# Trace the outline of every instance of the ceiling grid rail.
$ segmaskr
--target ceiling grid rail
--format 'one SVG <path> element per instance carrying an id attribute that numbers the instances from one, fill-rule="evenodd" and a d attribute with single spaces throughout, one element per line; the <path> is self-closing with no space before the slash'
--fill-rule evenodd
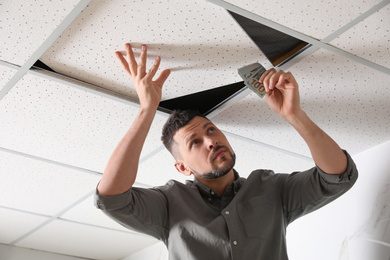
<path id="1" fill-rule="evenodd" d="M 89 3 L 92 0 L 81 0 L 60 24 L 22 66 L 14 65 L 0 60 L 0 64 L 16 70 L 16 72 L 0 92 L 0 101 L 19 81 L 26 74 L 30 74 L 51 80 L 76 88 L 96 94 L 134 106 L 139 107 L 136 99 L 63 75 L 39 69 L 33 69 L 33 64 L 37 61 Z M 292 36 L 301 39 L 299 36 L 303 36 L 304 40 L 314 45 L 287 63 L 279 68 L 286 69 L 292 66 L 305 57 L 310 55 L 319 49 L 325 49 L 338 55 L 354 61 L 384 73 L 390 75 L 390 69 L 354 55 L 338 48 L 327 44 L 331 41 L 347 31 L 360 22 L 370 16 L 390 3 L 390 0 L 384 0 L 341 27 L 326 37 L 321 40 L 317 40 L 283 26 L 282 29 L 276 29 L 288 34 L 294 32 Z M 13 246 L 55 220 L 68 221 L 90 226 L 94 225 L 79 222 L 61 218 L 62 215 L 90 197 L 95 191 L 95 189 L 86 194 L 63 209 L 53 216 L 46 216 L 48 219 L 14 240 L 9 245 Z M 2 151 L 25 157 L 92 174 L 98 175 L 102 175 L 102 173 L 63 163 L 15 151 L 0 147 L 0 151 Z M 313 161 L 310 157 L 298 154 L 235 134 L 224 131 L 226 135 L 247 141 L 257 145 L 261 146 L 308 161 Z M 252 92 L 248 88 L 237 95 L 229 99 L 208 115 L 209 119 L 215 117 Z M 206 0 L 236 13 L 235 9 L 240 9 L 241 14 L 245 16 L 242 12 L 250 14 L 251 20 L 255 15 L 259 19 L 263 19 L 263 23 L 273 28 L 272 24 L 278 27 L 282 26 L 233 5 L 229 9 L 221 5 L 231 5 L 223 0 Z M 160 146 L 140 159 L 140 165 L 163 150 L 164 146 Z M 0 206 L 0 208 L 24 212 L 21 210 Z M 27 213 L 45 216 L 40 214 L 25 211 Z M 142 186 L 149 186 L 141 183 L 135 183 Z M 166 114 L 158 110 L 157 113 Z M 107 227 L 96 226 L 102 228 Z"/>
<path id="2" fill-rule="evenodd" d="M 79 199 L 68 206 L 56 214 L 52 216 L 48 219 L 29 231 L 19 237 L 13 241 L 8 244 L 12 246 L 29 236 L 37 231 L 55 220 L 56 220 L 65 213 L 91 196 L 95 191 L 96 190 L 92 190 Z"/>
<path id="3" fill-rule="evenodd" d="M 0 99 L 1 101 L 4 97 L 30 69 L 35 63 L 47 50 L 55 41 L 67 28 L 85 8 L 91 0 L 80 0 L 79 2 L 64 19 L 57 27 L 39 47 L 35 51 L 28 59 L 18 70 L 7 83 L 0 91 Z"/>
<path id="4" fill-rule="evenodd" d="M 390 0 L 384 0 L 379 3 L 355 18 L 332 33 L 321 40 L 322 44 L 327 44 L 331 41 L 347 31 L 362 21 L 389 4 Z M 287 70 L 294 65 L 304 58 L 309 56 L 321 48 L 321 47 L 311 43 L 311 47 L 306 49 L 295 56 L 286 63 L 284 63 L 280 66 L 277 67 L 282 70 Z M 249 88 L 245 88 L 240 94 L 229 100 L 221 106 L 213 111 L 209 116 L 211 118 L 216 116 L 232 106 L 248 95 L 253 92 Z M 282 32 L 298 38 L 300 38 L 290 34 L 286 31 L 282 29 L 286 28 L 288 31 L 292 31 L 292 30 L 272 22 L 262 17 L 258 16 L 261 21 L 260 23 L 264 24 L 274 29 L 280 30 Z M 243 9 L 227 3 L 221 0 L 206 0 L 210 2 L 226 9 L 234 12 L 235 11 L 226 7 L 235 8 L 245 11 Z M 386 71 L 376 68 L 372 68 L 390 75 L 390 69 L 384 68 Z M 261 145 L 261 143 L 254 141 L 252 142 Z M 299 35 L 301 33 L 293 31 Z M 268 21 L 270 23 L 265 23 L 264 21 Z M 312 39 L 316 42 L 318 40 Z M 242 13 L 236 12 L 242 15 Z M 252 18 L 245 16 L 250 19 Z M 272 25 L 276 27 L 270 26 Z M 346 56 L 340 55 L 344 57 Z M 367 65 L 363 63 L 363 65 Z M 376 65 L 378 64 L 372 63 Z M 378 65 L 382 68 L 382 66 Z"/>
<path id="5" fill-rule="evenodd" d="M 78 205 L 90 197 L 95 193 L 95 188 L 85 195 L 62 210 L 56 214 L 52 216 L 40 214 L 39 213 L 29 212 L 10 207 L 0 206 L 0 208 L 31 214 L 38 216 L 47 217 L 48 219 L 11 242 L 7 245 L 13 246 L 20 241 L 36 232 L 53 221 L 58 220 L 69 221 L 88 226 L 93 226 L 90 224 L 83 223 L 60 218 L 64 214 Z M 9 153 L 47 163 L 71 169 L 79 171 L 101 176 L 102 173 L 94 171 L 63 163 L 47 159 L 40 157 L 27 154 L 0 147 L 0 151 Z M 147 188 L 151 188 L 151 186 L 140 182 L 135 182 L 134 185 Z M 146 156 L 140 159 L 140 164 L 147 160 L 150 156 L 146 155 Z M 152 153 L 153 155 L 161 151 L 163 147 L 159 147 Z M 96 227 L 118 231 L 121 230 L 112 229 L 105 227 L 93 225 Z M 135 235 L 139 233 L 134 232 Z M 133 233 L 132 231 L 127 233 Z"/>
<path id="6" fill-rule="evenodd" d="M 0 64 L 17 70 L 17 72 L 0 92 L 0 100 L 4 97 L 9 90 L 27 73 L 58 82 L 62 84 L 84 90 L 134 106 L 139 106 L 135 99 L 106 89 L 59 74 L 39 69 L 32 69 L 33 64 L 37 61 L 50 46 L 73 21 L 88 4 L 91 0 L 81 0 L 61 23 L 45 41 L 34 53 L 24 65 L 20 67 L 0 60 Z M 320 48 L 329 49 L 337 54 L 347 58 L 350 56 L 357 57 L 330 45 L 326 44 L 334 39 L 377 11 L 389 4 L 390 0 L 384 0 L 371 8 L 320 41 L 304 35 L 300 33 L 244 10 L 221 0 L 207 0 L 226 9 L 237 13 L 285 33 L 313 44 L 313 47 L 301 53 L 285 65 L 280 68 L 287 69 L 303 58 L 313 53 Z M 208 115 L 210 119 L 216 116 L 252 92 L 248 88 L 237 95 L 221 105 L 221 106 Z M 70 165 L 52 161 L 47 159 L 21 153 L 2 148 L 0 150 L 6 151 L 47 162 L 82 171 L 94 174 L 102 174 Z M 245 140 L 270 149 L 306 160 L 312 160 L 311 158 L 269 145 L 246 138 Z M 164 149 L 161 146 L 142 158 L 141 157 L 140 164 Z M 374 68 L 390 75 L 390 70 L 374 63 Z M 359 57 L 356 61 L 370 67 L 370 62 Z M 225 133 L 237 138 L 238 136 L 231 133 Z M 164 112 L 156 111 L 161 114 L 165 114 Z M 142 187 L 146 184 L 139 183 Z"/>
<path id="7" fill-rule="evenodd" d="M 347 31 L 352 28 L 360 22 L 369 17 L 376 12 L 383 8 L 390 3 L 390 1 L 389 0 L 385 0 L 371 8 L 346 24 L 342 26 L 338 29 L 326 37 L 321 40 L 321 42 L 328 44 L 329 43 Z M 288 64 L 281 66 L 280 69 L 285 70 L 290 67 L 297 63 L 304 58 L 309 56 L 321 48 L 312 46 L 311 47 L 297 55 L 295 58 L 288 62 Z"/>
<path id="8" fill-rule="evenodd" d="M 6 148 L 0 147 L 0 151 L 6 152 L 9 153 L 27 158 L 59 166 L 74 170 L 83 172 L 94 175 L 102 176 L 103 173 L 95 171 L 90 170 L 72 165 L 63 163 L 56 161 L 37 156 L 32 155 L 12 150 Z M 150 188 L 152 186 L 143 183 L 137 182 L 135 182 L 135 185 L 144 187 L 148 187 Z M 146 155 L 140 159 L 140 164 L 147 160 L 150 156 Z M 161 150 L 162 150 L 162 147 L 160 147 L 150 153 L 156 153 Z"/>
<path id="9" fill-rule="evenodd" d="M 34 75 L 76 88 L 98 94 L 111 99 L 137 107 L 140 106 L 134 98 L 84 82 L 60 74 L 39 69 L 30 69 L 33 65 L 59 36 L 71 23 L 77 16 L 88 4 L 91 0 L 82 0 L 70 13 L 57 28 L 22 67 L 2 61 L 0 61 L 0 65 L 6 66 L 10 68 L 18 70 L 16 74 L 11 79 L 7 84 L 4 89 L 0 91 L 0 100 L 26 73 Z M 334 39 L 377 11 L 389 4 L 390 0 L 384 0 L 357 17 L 320 41 L 325 44 Z M 211 119 L 224 111 L 252 92 L 248 89 L 245 89 L 224 103 L 209 114 L 208 117 Z M 312 47 L 296 56 L 296 57 L 280 68 L 285 70 L 292 66 L 300 60 L 310 55 L 320 48 L 318 45 L 313 44 Z M 289 151 L 246 138 L 245 140 L 257 145 L 306 160 L 313 160 L 309 157 L 303 156 Z M 43 158 L 36 157 L 31 155 L 23 154 L 23 155 L 27 157 L 33 158 L 63 166 L 70 168 L 76 168 L 79 170 L 95 174 L 102 174 L 85 169 L 53 161 Z M 223 1 L 217 0 L 207 0 L 234 12 L 235 8 L 240 9 Z M 272 27 L 273 22 L 260 17 L 260 19 L 268 21 L 263 23 L 272 28 L 277 29 L 287 34 L 290 29 L 284 27 L 276 24 L 278 28 Z M 140 164 L 152 157 L 164 149 L 161 146 L 142 158 L 141 157 Z M 0 149 L 17 154 L 22 154 L 18 152 L 0 148 Z M 231 133 L 226 133 L 229 135 L 237 137 L 238 136 Z M 166 114 L 162 112 L 156 111 L 161 114 Z M 295 35 L 289 35 L 300 38 Z M 225 5 L 229 5 L 228 9 Z"/>
<path id="10" fill-rule="evenodd" d="M 348 59 L 359 63 L 363 65 L 379 71 L 384 73 L 390 75 L 390 69 L 365 59 L 333 46 L 321 40 L 318 40 L 306 35 L 284 26 L 253 13 L 232 4 L 226 2 L 222 0 L 206 0 L 221 7 L 225 9 L 238 14 L 252 20 L 284 33 L 313 45 L 315 47 L 324 49 Z M 390 3 L 390 0 L 385 0 L 380 3 L 369 10 L 369 11 L 366 15 L 368 16 L 378 10 Z M 341 34 L 345 30 L 349 30 L 349 26 L 353 26 L 354 24 L 359 22 L 362 15 L 355 19 L 351 25 L 347 24 L 339 29 Z M 333 37 L 331 33 L 330 37 L 326 37 L 324 39 Z"/>

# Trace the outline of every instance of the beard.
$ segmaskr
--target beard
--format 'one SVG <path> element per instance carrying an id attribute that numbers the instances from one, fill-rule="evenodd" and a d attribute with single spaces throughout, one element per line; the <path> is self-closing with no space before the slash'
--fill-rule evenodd
<path id="1" fill-rule="evenodd" d="M 222 177 L 229 173 L 232 168 L 234 167 L 236 159 L 236 155 L 232 152 L 227 149 L 226 148 L 226 153 L 230 155 L 231 158 L 222 158 L 225 162 L 222 166 L 218 166 L 212 163 L 212 171 L 204 174 L 200 174 L 193 170 L 192 170 L 195 176 L 206 179 L 214 179 Z M 217 150 L 222 147 L 217 147 L 216 150 Z"/>

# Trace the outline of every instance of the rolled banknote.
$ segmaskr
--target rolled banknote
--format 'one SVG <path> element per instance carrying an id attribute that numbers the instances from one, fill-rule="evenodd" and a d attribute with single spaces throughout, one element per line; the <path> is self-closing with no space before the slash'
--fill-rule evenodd
<path id="1" fill-rule="evenodd" d="M 266 70 L 261 64 L 257 63 L 254 63 L 249 65 L 242 67 L 238 69 L 238 73 L 244 81 L 245 85 L 254 92 L 262 98 L 266 95 L 266 92 L 264 87 L 262 83 L 258 82 L 261 76 Z"/>

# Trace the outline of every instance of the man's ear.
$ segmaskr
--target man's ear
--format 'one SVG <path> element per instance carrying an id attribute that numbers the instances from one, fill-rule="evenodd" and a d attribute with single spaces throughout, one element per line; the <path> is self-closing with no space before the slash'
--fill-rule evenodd
<path id="1" fill-rule="evenodd" d="M 187 176 L 190 176 L 192 173 L 192 171 L 187 167 L 186 166 L 183 162 L 179 161 L 176 161 L 175 164 L 174 163 L 176 169 L 181 173 Z"/>

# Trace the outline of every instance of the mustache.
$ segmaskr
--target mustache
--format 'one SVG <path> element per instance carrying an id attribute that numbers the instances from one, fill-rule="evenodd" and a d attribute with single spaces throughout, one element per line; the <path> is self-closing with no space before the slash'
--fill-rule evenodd
<path id="1" fill-rule="evenodd" d="M 227 146 L 219 145 L 214 148 L 212 150 L 209 157 L 209 161 L 213 161 L 213 159 L 217 152 L 221 149 L 223 149 L 230 153 L 231 153 Z"/>

